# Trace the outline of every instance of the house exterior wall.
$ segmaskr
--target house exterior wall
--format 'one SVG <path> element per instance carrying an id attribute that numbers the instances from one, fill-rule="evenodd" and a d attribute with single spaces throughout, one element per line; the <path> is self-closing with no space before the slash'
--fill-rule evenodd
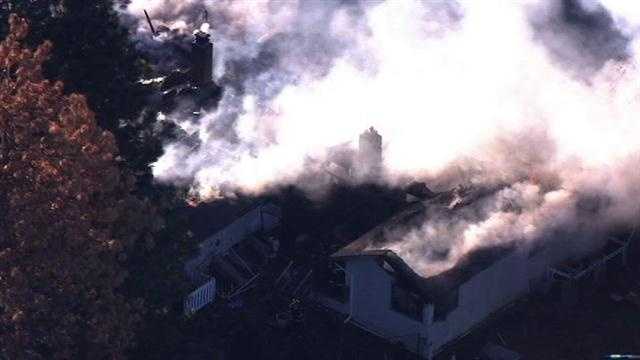
<path id="1" fill-rule="evenodd" d="M 418 352 L 424 355 L 428 352 L 428 340 L 426 336 L 426 324 L 430 322 L 433 314 L 433 307 L 427 303 L 423 310 L 423 323 L 392 309 L 391 304 L 391 287 L 394 279 L 377 264 L 374 257 L 355 257 L 345 263 L 345 270 L 348 275 L 348 281 L 350 293 L 349 301 L 342 303 L 324 296 L 321 301 L 327 306 L 339 312 L 343 313 L 350 322 L 392 342 L 402 342 L 407 349 L 414 352 Z"/>
<path id="2" fill-rule="evenodd" d="M 544 278 L 549 267 L 565 261 L 569 254 L 552 247 L 546 247 L 530 253 L 526 251 L 515 250 L 475 275 L 458 288 L 458 305 L 441 321 L 433 321 L 434 306 L 426 304 L 423 311 L 423 321 L 419 322 L 391 308 L 391 286 L 394 280 L 392 276 L 379 266 L 375 257 L 365 256 L 347 258 L 345 262 L 345 270 L 350 288 L 349 302 L 341 303 L 331 299 L 322 299 L 324 304 L 348 317 L 375 334 L 391 341 L 401 341 L 408 350 L 420 353 L 424 358 L 429 358 L 445 345 L 464 335 L 500 309 L 527 294 L 538 281 Z M 423 342 L 418 342 L 419 337 Z"/>
<path id="3" fill-rule="evenodd" d="M 526 256 L 519 252 L 515 251 L 493 264 L 488 268 L 480 272 L 459 287 L 458 306 L 441 321 L 437 321 L 430 324 L 428 332 L 432 345 L 435 350 L 463 335 L 484 320 L 489 316 L 528 292 L 528 277 Z"/>
<path id="4" fill-rule="evenodd" d="M 554 266 L 563 262 L 569 258 L 569 251 L 561 251 L 558 246 L 552 246 L 548 245 L 538 250 L 529 255 L 525 256 L 527 267 L 528 277 L 531 285 L 538 282 L 537 280 L 546 276 L 547 270 L 550 266 Z"/>

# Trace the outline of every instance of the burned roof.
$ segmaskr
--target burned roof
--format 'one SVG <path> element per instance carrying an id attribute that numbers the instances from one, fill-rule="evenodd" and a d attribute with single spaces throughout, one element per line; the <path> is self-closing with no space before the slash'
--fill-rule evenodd
<path id="1" fill-rule="evenodd" d="M 379 248 L 383 248 L 388 241 L 387 232 L 394 230 L 398 227 L 403 226 L 419 225 L 423 218 L 421 215 L 425 215 L 426 207 L 421 203 L 413 203 L 386 221 L 380 224 L 354 241 L 333 254 L 334 257 L 365 255 L 370 255 L 372 250 Z M 383 249 L 380 251 L 388 251 Z"/>
<path id="2" fill-rule="evenodd" d="M 425 200 L 426 199 L 435 197 L 437 195 L 432 190 L 428 188 L 424 182 L 418 182 L 416 181 L 411 183 L 407 186 L 405 190 L 407 194 L 414 196 L 417 198 Z"/>
<path id="3" fill-rule="evenodd" d="M 364 250 L 356 253 L 338 252 L 332 256 L 336 257 L 367 256 L 372 256 L 377 258 L 381 267 L 394 276 L 402 285 L 418 294 L 428 303 L 439 304 L 445 301 L 447 297 L 475 275 L 481 272 L 513 251 L 514 247 L 509 246 L 481 248 L 471 252 L 458 261 L 454 267 L 436 275 L 428 277 L 424 277 L 418 274 L 399 256 L 392 250 L 379 249 L 375 250 Z"/>
<path id="4" fill-rule="evenodd" d="M 427 201 L 416 202 L 409 204 L 389 219 L 375 227 L 371 230 L 335 253 L 334 256 L 351 256 L 363 254 L 369 250 L 376 249 L 384 249 L 388 244 L 390 239 L 394 238 L 403 229 L 418 227 L 423 224 L 425 219 L 431 217 L 436 213 L 443 216 L 447 216 L 457 210 L 471 203 L 478 198 L 478 192 L 472 192 L 462 186 L 448 191 L 437 193 L 432 193 Z"/>
<path id="5" fill-rule="evenodd" d="M 453 268 L 433 276 L 425 277 L 418 274 L 399 256 L 393 251 L 385 248 L 396 229 L 420 226 L 431 211 L 452 212 L 461 207 L 469 204 L 479 197 L 478 193 L 473 194 L 465 190 L 469 197 L 461 196 L 461 189 L 436 194 L 431 200 L 411 204 L 391 218 L 333 254 L 334 258 L 369 256 L 377 257 L 380 265 L 404 285 L 422 296 L 425 302 L 439 304 L 471 278 L 514 250 L 512 246 L 491 247 L 481 248 L 467 254 L 457 262 Z"/>

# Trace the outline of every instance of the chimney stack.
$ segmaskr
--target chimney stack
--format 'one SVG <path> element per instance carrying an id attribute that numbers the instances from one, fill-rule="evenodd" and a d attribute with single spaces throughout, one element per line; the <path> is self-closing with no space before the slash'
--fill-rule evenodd
<path id="1" fill-rule="evenodd" d="M 378 176 L 382 167 L 382 137 L 372 126 L 369 129 L 360 135 L 359 140 L 358 167 L 358 171 L 361 176 Z"/>
<path id="2" fill-rule="evenodd" d="M 192 63 L 193 63 L 191 71 L 192 79 L 194 85 L 201 86 L 205 86 L 211 84 L 213 80 L 213 45 L 210 39 L 210 34 L 199 30 L 195 32 L 195 38 L 192 44 Z"/>

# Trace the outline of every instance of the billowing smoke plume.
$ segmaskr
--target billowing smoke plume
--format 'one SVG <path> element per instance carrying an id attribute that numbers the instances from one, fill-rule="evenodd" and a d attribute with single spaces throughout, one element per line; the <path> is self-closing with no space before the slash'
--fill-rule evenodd
<path id="1" fill-rule="evenodd" d="M 615 22 L 613 17 L 604 6 L 595 1 L 566 0 L 564 1 L 550 1 L 531 9 L 530 21 L 537 39 L 544 44 L 552 58 L 558 65 L 566 67 L 578 76 L 591 75 L 599 70 L 610 60 L 626 61 L 630 56 L 629 42 L 633 39 Z"/>
<path id="2" fill-rule="evenodd" d="M 195 23 L 206 7 L 216 49 L 217 81 L 226 87 L 221 103 L 196 121 L 180 120 L 180 126 L 197 134 L 201 145 L 195 147 L 178 142 L 166 145 L 165 153 L 154 166 L 154 174 L 159 181 L 190 183 L 203 198 L 235 190 L 258 192 L 277 184 L 298 182 L 313 169 L 314 159 L 324 159 L 332 146 L 352 141 L 367 127 L 374 126 L 384 137 L 385 182 L 396 183 L 408 177 L 427 180 L 429 184 L 453 184 L 462 182 L 493 191 L 454 215 L 430 214 L 422 226 L 393 236 L 391 247 L 424 274 L 442 270 L 433 266 L 445 246 L 445 268 L 471 249 L 496 243 L 596 236 L 611 225 L 633 223 L 638 213 L 640 129 L 638 45 L 635 37 L 640 17 L 632 2 L 602 1 L 440 1 L 186 1 L 134 0 L 127 10 L 138 18 L 145 7 L 153 17 L 177 28 Z M 138 21 L 136 28 L 143 38 L 147 25 Z"/>

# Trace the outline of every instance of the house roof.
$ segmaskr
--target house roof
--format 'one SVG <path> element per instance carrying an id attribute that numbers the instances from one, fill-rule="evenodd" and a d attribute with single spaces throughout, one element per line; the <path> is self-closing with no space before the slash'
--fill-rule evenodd
<path id="1" fill-rule="evenodd" d="M 366 255 L 381 254 L 389 250 L 383 248 L 388 241 L 387 232 L 392 230 L 400 226 L 404 226 L 419 225 L 418 222 L 422 221 L 423 217 L 419 215 L 424 215 L 426 208 L 421 202 L 411 204 L 386 221 L 378 225 L 354 241 L 342 248 L 332 255 L 334 257 L 340 257 Z"/>
<path id="2" fill-rule="evenodd" d="M 557 266 L 555 268 L 570 276 L 571 278 L 576 279 L 588 274 L 591 271 L 604 264 L 615 256 L 620 255 L 628 248 L 629 240 L 623 241 L 613 238 L 608 238 L 606 243 L 590 252 L 585 256 L 579 259 L 572 258 Z"/>
<path id="3" fill-rule="evenodd" d="M 503 187 L 473 189 L 469 187 L 459 186 L 451 190 L 435 193 L 425 188 L 429 191 L 427 200 L 410 203 L 386 221 L 380 224 L 333 254 L 334 257 L 346 256 L 365 255 L 372 249 L 385 249 L 389 243 L 389 239 L 393 238 L 404 229 L 418 227 L 423 224 L 426 218 L 443 217 L 453 216 L 455 212 L 466 207 L 481 198 L 494 193 Z"/>
<path id="4" fill-rule="evenodd" d="M 511 252 L 515 248 L 508 246 L 502 247 L 492 247 L 482 248 L 471 252 L 457 262 L 453 268 L 429 277 L 424 277 L 415 272 L 404 260 L 393 251 L 384 249 L 366 250 L 355 253 L 342 252 L 332 255 L 336 257 L 377 257 L 380 265 L 406 287 L 422 296 L 425 302 L 439 304 L 461 285 Z"/>
<path id="5" fill-rule="evenodd" d="M 512 251 L 512 246 L 482 248 L 469 253 L 459 260 L 453 268 L 433 276 L 425 277 L 418 274 L 399 256 L 394 252 L 386 247 L 398 228 L 417 227 L 421 225 L 431 212 L 449 213 L 453 214 L 458 208 L 468 205 L 478 198 L 478 193 L 468 194 L 468 196 L 460 195 L 463 190 L 459 189 L 437 194 L 430 200 L 423 202 L 412 203 L 385 222 L 377 226 L 359 238 L 333 254 L 333 258 L 343 258 L 369 256 L 377 257 L 381 266 L 395 277 L 400 282 L 422 296 L 425 301 L 431 303 L 439 303 L 469 279 Z"/>

